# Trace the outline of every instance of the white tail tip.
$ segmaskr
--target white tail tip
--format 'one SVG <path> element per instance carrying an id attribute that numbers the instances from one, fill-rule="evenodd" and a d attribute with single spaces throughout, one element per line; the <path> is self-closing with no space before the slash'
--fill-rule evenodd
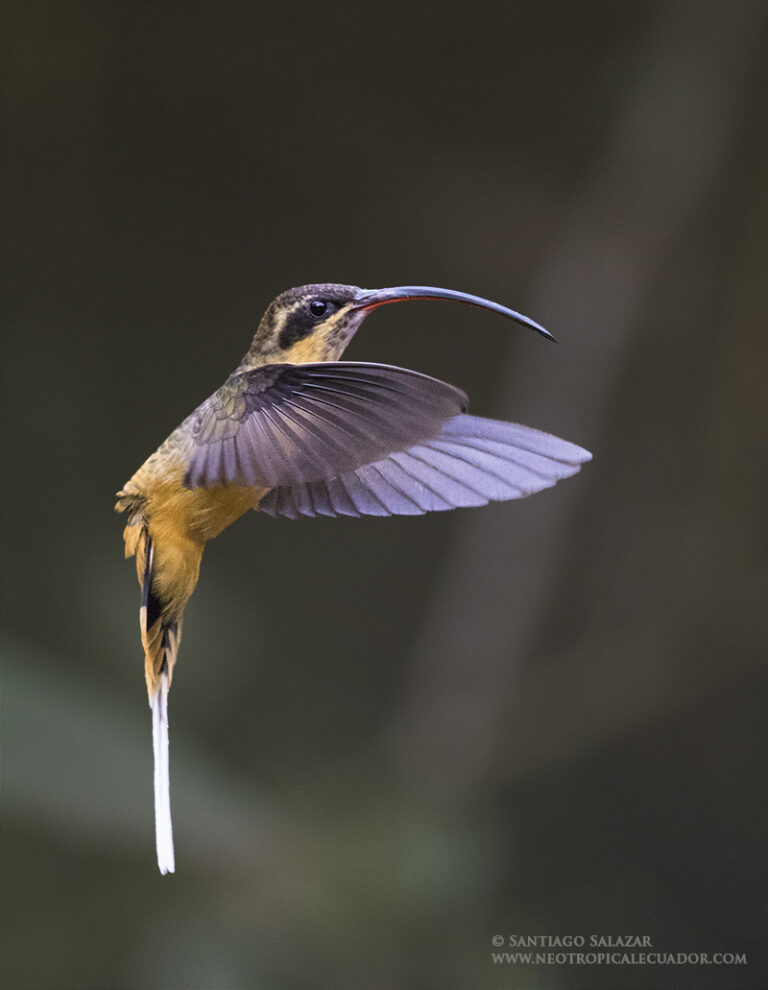
<path id="1" fill-rule="evenodd" d="M 168 694 L 169 682 L 167 671 L 161 675 L 160 687 L 149 700 L 152 713 L 154 759 L 154 791 L 156 842 L 158 865 L 162 875 L 175 872 L 175 864 L 170 804 L 169 765 Z"/>

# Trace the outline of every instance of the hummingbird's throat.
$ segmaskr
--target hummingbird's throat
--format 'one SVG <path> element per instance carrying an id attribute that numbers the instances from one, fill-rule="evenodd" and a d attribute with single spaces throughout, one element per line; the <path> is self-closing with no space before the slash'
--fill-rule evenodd
<path id="1" fill-rule="evenodd" d="M 367 314 L 362 310 L 350 311 L 339 312 L 319 326 L 308 336 L 293 343 L 282 351 L 277 359 L 282 362 L 298 364 L 303 363 L 336 361 L 340 359 Z"/>

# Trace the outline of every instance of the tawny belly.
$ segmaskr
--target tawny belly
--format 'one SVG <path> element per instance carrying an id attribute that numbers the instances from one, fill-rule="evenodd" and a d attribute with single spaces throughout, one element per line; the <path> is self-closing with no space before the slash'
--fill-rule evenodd
<path id="1" fill-rule="evenodd" d="M 232 485 L 213 489 L 187 489 L 178 484 L 164 484 L 157 487 L 151 493 L 148 507 L 153 529 L 174 529 L 185 536 L 203 543 L 217 536 L 247 511 L 256 507 L 267 490 L 245 486 Z"/>

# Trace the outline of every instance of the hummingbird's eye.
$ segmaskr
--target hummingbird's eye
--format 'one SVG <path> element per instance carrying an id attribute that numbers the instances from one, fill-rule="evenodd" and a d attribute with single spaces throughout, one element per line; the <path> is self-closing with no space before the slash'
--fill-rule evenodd
<path id="1" fill-rule="evenodd" d="M 329 307 L 326 301 L 317 298 L 311 300 L 309 304 L 309 308 L 312 315 L 317 318 L 321 317 L 327 313 Z"/>

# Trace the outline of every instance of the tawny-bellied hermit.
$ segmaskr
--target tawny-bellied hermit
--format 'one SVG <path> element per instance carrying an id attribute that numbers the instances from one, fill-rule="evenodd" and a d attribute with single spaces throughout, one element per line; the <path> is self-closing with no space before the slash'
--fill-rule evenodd
<path id="1" fill-rule="evenodd" d="M 169 792 L 168 693 L 179 647 L 184 608 L 197 583 L 204 545 L 250 509 L 285 518 L 415 514 L 518 498 L 537 492 L 578 471 L 591 455 L 581 447 L 528 427 L 467 415 L 468 399 L 459 389 L 419 373 L 382 364 L 339 361 L 340 356 L 367 315 L 378 306 L 405 300 L 451 300 L 495 311 L 551 339 L 551 335 L 535 322 L 499 304 L 457 291 L 420 286 L 370 290 L 326 282 L 291 289 L 277 297 L 266 310 L 246 356 L 222 386 L 187 418 L 119 491 L 116 509 L 128 515 L 124 534 L 126 557 L 135 555 L 141 591 L 140 625 L 153 727 L 157 857 L 162 874 L 175 871 Z"/>

